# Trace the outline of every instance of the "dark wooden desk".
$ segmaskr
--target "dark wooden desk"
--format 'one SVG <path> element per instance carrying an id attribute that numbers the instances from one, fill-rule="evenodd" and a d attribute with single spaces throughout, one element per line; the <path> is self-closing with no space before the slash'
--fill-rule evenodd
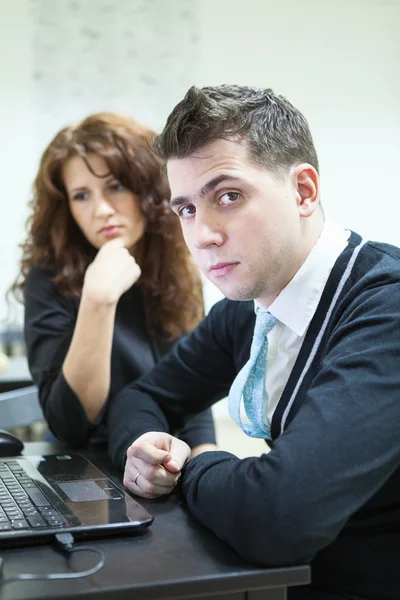
<path id="1" fill-rule="evenodd" d="M 146 533 L 136 536 L 103 539 L 89 542 L 102 548 L 107 558 L 104 567 L 93 576 L 72 581 L 30 581 L 11 583 L 0 586 L 0 600 L 40 599 L 59 598 L 63 600 L 77 600 L 85 598 L 93 598 L 101 600 L 142 600 L 197 598 L 207 598 L 211 600 L 286 600 L 286 587 L 307 584 L 310 580 L 310 569 L 306 566 L 276 569 L 263 569 L 246 562 L 225 544 L 190 517 L 179 494 L 175 493 L 167 497 L 153 501 L 138 499 L 156 519 Z M 4 560 L 4 577 L 10 577 L 18 573 L 68 572 L 65 557 L 50 546 L 36 546 L 31 548 L 1 549 L 0 553 Z M 119 476 L 109 463 L 103 452 L 91 449 L 82 452 L 113 479 L 120 482 Z M 56 444 L 30 443 L 25 446 L 24 454 L 43 454 L 66 448 Z M 71 559 L 71 566 L 77 570 L 89 568 L 94 565 L 94 555 L 81 552 Z"/>

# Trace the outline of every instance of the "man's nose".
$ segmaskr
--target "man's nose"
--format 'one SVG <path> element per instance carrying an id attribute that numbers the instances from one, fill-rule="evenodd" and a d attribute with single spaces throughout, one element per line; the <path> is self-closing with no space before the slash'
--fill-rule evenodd
<path id="1" fill-rule="evenodd" d="M 203 249 L 213 245 L 219 246 L 223 244 L 224 236 L 222 229 L 218 221 L 214 215 L 204 214 L 198 211 L 195 217 L 195 234 L 194 245 L 196 249 Z"/>

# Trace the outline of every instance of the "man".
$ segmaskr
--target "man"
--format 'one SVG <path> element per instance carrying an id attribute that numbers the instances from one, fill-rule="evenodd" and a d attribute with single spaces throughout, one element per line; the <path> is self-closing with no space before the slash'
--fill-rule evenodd
<path id="1" fill-rule="evenodd" d="M 170 492 L 178 478 L 189 509 L 196 518 L 250 561 L 269 566 L 311 563 L 312 587 L 291 590 L 289 598 L 398 600 L 400 596 L 400 365 L 400 249 L 366 240 L 325 220 L 319 200 L 318 160 L 306 119 L 285 99 L 270 91 L 223 85 L 217 88 L 191 89 L 174 109 L 157 141 L 156 150 L 165 161 L 172 195 L 171 206 L 179 216 L 187 245 L 205 275 L 228 297 L 215 306 L 197 329 L 178 344 L 150 374 L 122 391 L 109 411 L 110 455 L 122 467 L 126 461 L 124 482 L 134 493 L 152 498 Z M 167 432 L 176 432 L 189 417 L 229 393 L 230 413 L 247 434 L 265 438 L 273 449 L 265 455 L 241 460 L 227 452 L 206 452 L 188 462 L 190 449 Z"/>

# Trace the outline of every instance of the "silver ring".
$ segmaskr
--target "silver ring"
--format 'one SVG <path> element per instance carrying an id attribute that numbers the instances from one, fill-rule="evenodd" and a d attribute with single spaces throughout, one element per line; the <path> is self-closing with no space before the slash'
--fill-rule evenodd
<path id="1" fill-rule="evenodd" d="M 137 484 L 137 480 L 139 476 L 141 473 L 139 472 L 135 475 L 134 480 L 134 484 L 138 485 Z"/>

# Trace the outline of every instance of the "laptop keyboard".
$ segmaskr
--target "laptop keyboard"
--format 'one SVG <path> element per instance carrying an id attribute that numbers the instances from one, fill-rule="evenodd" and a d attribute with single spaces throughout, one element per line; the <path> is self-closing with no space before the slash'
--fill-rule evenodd
<path id="1" fill-rule="evenodd" d="M 37 529 L 61 527 L 65 524 L 62 516 L 55 508 L 16 460 L 0 462 L 0 532 L 25 529 Z"/>

